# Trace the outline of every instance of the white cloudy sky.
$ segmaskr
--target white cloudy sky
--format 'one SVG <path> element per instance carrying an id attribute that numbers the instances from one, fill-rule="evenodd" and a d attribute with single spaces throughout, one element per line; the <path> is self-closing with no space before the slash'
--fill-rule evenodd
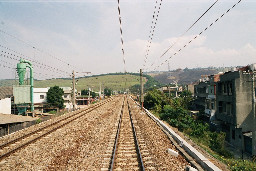
<path id="1" fill-rule="evenodd" d="M 42 1 L 28 0 L 10 0 L 6 1 L 0 0 L 0 45 L 10 48 L 10 50 L 0 47 L 1 54 L 0 59 L 0 79 L 13 78 L 15 74 L 14 69 L 17 61 L 3 56 L 5 52 L 14 54 L 11 49 L 39 62 L 70 73 L 73 68 L 80 72 L 89 71 L 93 74 L 120 72 L 124 71 L 122 58 L 119 26 L 117 4 L 117 0 L 57 0 Z M 170 69 L 216 66 L 228 66 L 245 65 L 256 62 L 256 0 L 243 0 L 238 5 L 177 55 L 169 60 Z M 186 44 L 192 38 L 203 30 L 239 0 L 219 0 L 216 4 L 194 27 L 181 38 L 178 37 L 197 20 L 216 0 L 163 0 L 150 51 L 146 65 L 155 64 L 147 70 L 152 70 Z M 138 72 L 143 65 L 150 28 L 156 0 L 120 0 L 126 67 L 128 72 Z M 34 63 L 35 72 L 44 74 L 40 78 L 59 77 L 62 75 L 46 67 L 39 67 Z M 178 42 L 163 58 L 159 58 L 164 51 L 179 38 Z M 156 70 L 167 70 L 167 62 Z M 3 65 L 12 68 L 3 67 Z M 69 76 L 65 73 L 65 77 Z"/>

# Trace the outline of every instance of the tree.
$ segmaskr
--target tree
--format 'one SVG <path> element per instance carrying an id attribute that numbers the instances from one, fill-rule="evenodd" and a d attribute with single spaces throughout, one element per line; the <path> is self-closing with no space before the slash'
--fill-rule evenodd
<path id="1" fill-rule="evenodd" d="M 104 91 L 104 95 L 107 96 L 111 96 L 112 92 L 113 91 L 109 88 L 105 88 Z"/>
<path id="2" fill-rule="evenodd" d="M 181 101 L 182 105 L 185 109 L 189 109 L 191 107 L 193 98 L 192 95 L 192 93 L 190 91 L 186 90 L 185 90 L 181 93 L 180 97 L 182 101 L 182 103 Z"/>
<path id="3" fill-rule="evenodd" d="M 91 93 L 92 98 L 96 98 L 94 97 L 98 96 L 98 93 L 92 92 Z"/>
<path id="4" fill-rule="evenodd" d="M 141 87 L 140 84 L 136 84 L 134 85 L 129 88 L 131 92 L 131 93 L 135 94 L 139 94 L 140 92 Z"/>
<path id="5" fill-rule="evenodd" d="M 52 87 L 48 90 L 47 95 L 47 102 L 52 106 L 57 107 L 61 109 L 64 108 L 64 100 L 62 96 L 64 95 L 64 93 L 63 89 L 58 86 L 53 86 L 55 87 Z"/>
<path id="6" fill-rule="evenodd" d="M 154 110 L 158 112 L 162 112 L 161 111 L 163 107 L 163 106 L 167 104 L 167 99 L 165 95 L 161 92 L 159 90 L 153 89 L 155 90 L 150 91 L 149 90 L 144 98 L 144 104 L 145 108 L 152 110 Z"/>
<path id="7" fill-rule="evenodd" d="M 89 90 L 84 89 L 82 90 L 81 91 L 81 95 L 89 95 Z"/>

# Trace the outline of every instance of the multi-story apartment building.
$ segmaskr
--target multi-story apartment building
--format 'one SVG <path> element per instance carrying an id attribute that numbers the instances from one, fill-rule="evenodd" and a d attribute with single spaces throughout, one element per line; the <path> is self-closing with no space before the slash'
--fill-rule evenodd
<path id="1" fill-rule="evenodd" d="M 214 75 L 211 75 L 207 78 L 209 78 L 207 84 L 208 82 L 208 86 L 206 88 L 207 95 L 205 103 L 206 103 L 205 108 L 205 115 L 209 117 L 210 117 L 210 121 L 214 121 L 215 120 L 216 104 L 216 87 L 218 80 L 219 82 L 220 76 L 222 74 L 218 74 Z"/>
<path id="2" fill-rule="evenodd" d="M 226 132 L 226 140 L 231 144 L 240 150 L 244 150 L 250 153 L 252 152 L 252 144 L 251 146 L 252 141 L 250 135 L 252 131 L 254 119 L 254 114 L 252 109 L 253 105 L 252 98 L 252 93 L 255 88 L 252 88 L 253 83 L 252 82 L 252 70 L 248 67 L 244 67 L 237 71 L 233 71 L 227 72 L 220 76 L 220 79 L 216 86 L 217 90 L 216 95 L 216 119 L 220 121 L 221 125 L 222 131 Z"/>
<path id="3" fill-rule="evenodd" d="M 196 98 L 195 102 L 195 106 L 197 110 L 205 110 L 206 104 L 206 99 L 208 96 L 208 88 L 207 90 L 209 82 L 205 80 L 206 81 L 201 81 L 201 79 L 197 86 L 196 84 L 194 87 L 194 97 Z"/>

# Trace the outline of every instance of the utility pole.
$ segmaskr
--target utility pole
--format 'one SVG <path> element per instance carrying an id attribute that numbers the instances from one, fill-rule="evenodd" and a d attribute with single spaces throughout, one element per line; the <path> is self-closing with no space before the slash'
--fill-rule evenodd
<path id="1" fill-rule="evenodd" d="M 140 78 L 141 92 L 140 90 L 141 94 L 141 109 L 143 110 L 144 99 L 143 92 L 143 76 L 142 78 L 143 74 L 142 69 L 140 69 Z"/>
<path id="2" fill-rule="evenodd" d="M 254 72 L 252 69 L 252 107 L 253 121 L 252 136 L 252 156 L 255 157 L 256 157 L 256 122 L 255 107 L 255 81 Z"/>
<path id="3" fill-rule="evenodd" d="M 103 101 L 105 99 L 104 94 L 104 83 L 102 84 L 103 94 Z"/>
<path id="4" fill-rule="evenodd" d="M 170 97 L 170 84 L 168 87 L 169 99 Z"/>
<path id="5" fill-rule="evenodd" d="M 101 100 L 101 83 L 100 81 L 100 85 L 99 96 L 99 100 Z"/>
<path id="6" fill-rule="evenodd" d="M 88 104 L 90 104 L 90 88 L 88 88 L 89 97 L 88 98 Z"/>
<path id="7" fill-rule="evenodd" d="M 73 106 L 73 110 L 75 110 L 75 105 L 76 101 L 75 97 L 76 99 L 75 94 L 75 72 L 73 69 L 72 78 L 73 82 L 72 80 L 73 86 L 73 97 L 72 102 Z"/>

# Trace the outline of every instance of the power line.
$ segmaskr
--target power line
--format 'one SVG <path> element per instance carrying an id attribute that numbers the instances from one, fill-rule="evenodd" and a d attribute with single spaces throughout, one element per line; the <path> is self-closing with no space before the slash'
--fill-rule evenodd
<path id="1" fill-rule="evenodd" d="M 17 61 L 19 61 L 19 56 L 16 55 L 16 57 L 14 54 L 6 52 L 7 51 L 1 51 L 0 57 L 1 56 L 5 58 L 11 59 Z M 54 69 L 56 68 L 47 68 L 41 65 L 39 65 L 35 63 L 34 62 L 33 66 L 43 69 L 47 71 L 49 71 L 49 70 L 54 72 L 55 73 L 63 74 L 63 72 L 65 73 L 65 71 L 58 70 L 58 68 L 56 72 Z M 28 60 L 30 60 L 25 57 L 24 59 Z M 33 62 L 32 60 L 31 62 Z"/>
<path id="2" fill-rule="evenodd" d="M 14 57 L 7 56 L 8 58 L 13 59 L 19 61 L 19 58 L 23 58 L 27 60 L 29 60 L 34 63 L 36 63 L 33 65 L 39 64 L 37 65 L 41 68 L 42 66 L 47 67 L 53 70 L 57 70 L 55 71 L 64 73 L 69 74 L 69 72 L 64 71 L 54 67 L 50 66 L 38 61 L 28 57 L 25 55 L 9 48 L 4 46 L 0 44 L 0 47 L 5 48 L 5 49 L 13 52 L 14 53 L 19 54 L 17 55 L 10 53 L 8 53 L 4 51 L 1 52 L 4 53 L 7 55 L 7 54 L 12 56 Z"/>
<path id="3" fill-rule="evenodd" d="M 202 15 L 187 29 L 184 33 L 180 35 L 178 39 L 165 51 L 159 58 L 161 58 L 176 44 L 178 43 L 176 42 L 179 42 L 182 36 L 183 37 L 197 22 L 213 7 L 218 1 L 219 0 L 216 0 Z M 154 59 L 156 60 L 151 64 L 151 68 L 154 64 L 154 62 L 155 64 L 158 58 Z"/>
<path id="4" fill-rule="evenodd" d="M 122 27 L 121 16 L 120 5 L 119 0 L 117 0 L 118 2 L 118 6 L 119 20 L 120 27 L 121 39 L 121 45 L 123 57 L 124 71 L 126 74 L 126 64 L 124 51 L 124 47 L 123 34 Z"/>
<path id="5" fill-rule="evenodd" d="M 13 69 L 17 70 L 16 65 L 12 63 L 2 60 L 0 60 L 2 63 L 0 63 L 0 67 L 1 66 L 5 68 Z M 33 70 L 34 74 L 39 75 L 43 75 L 48 77 L 49 75 L 51 77 L 52 75 L 52 79 L 54 77 L 57 77 L 52 74 L 48 74 L 40 72 L 34 71 Z M 1 53 L 0 56 L 4 57 Z M 6 64 L 3 64 L 4 63 Z"/>
<path id="6" fill-rule="evenodd" d="M 46 54 L 54 59 L 55 59 L 69 66 L 69 67 L 72 66 L 74 68 L 76 68 L 76 66 L 72 65 L 65 61 L 56 57 L 48 52 L 36 47 L 29 43 L 28 43 L 25 41 L 19 38 L 18 37 L 6 32 L 7 31 L 5 31 L 1 29 L 0 28 L 0 32 L 1 32 L 21 42 L 27 46 L 28 46 L 38 51 L 38 52 Z"/>
<path id="7" fill-rule="evenodd" d="M 186 44 L 181 48 L 173 54 L 167 59 L 159 65 L 153 69 L 155 70 L 161 66 L 169 60 L 174 56 L 180 53 L 182 50 L 183 49 L 188 46 L 191 42 L 197 38 L 204 32 L 210 28 L 212 26 L 218 21 L 226 14 L 237 5 L 243 0 L 240 0 L 225 12 L 218 18 L 207 27 L 197 35 L 193 38 Z"/>
<path id="8" fill-rule="evenodd" d="M 156 26 L 158 19 L 158 18 L 160 11 L 162 3 L 162 0 L 161 1 L 159 4 L 158 9 L 157 6 L 157 0 L 156 1 L 154 10 L 152 22 L 151 24 L 150 31 L 148 39 L 146 52 L 144 62 L 143 68 L 146 64 L 146 62 L 148 58 L 149 53 L 151 46 L 151 45 L 155 31 Z"/>
<path id="9" fill-rule="evenodd" d="M 218 1 L 219 0 L 217 0 L 202 14 L 187 30 L 180 36 L 179 35 L 179 39 L 173 43 L 174 44 L 170 46 L 160 57 L 160 58 L 164 56 L 175 44 L 179 41 L 180 37 L 184 36 L 199 20 L 214 6 Z"/>
<path id="10" fill-rule="evenodd" d="M 2 55 L 2 57 L 10 59 L 15 60 L 18 62 L 20 60 L 14 57 L 11 57 L 9 53 L 7 54 L 5 54 L 6 52 L 4 54 L 0 54 L 1 57 Z M 33 64 L 35 68 L 40 68 L 46 70 L 44 71 L 48 71 L 50 70 L 46 68 L 39 65 L 40 66 Z M 35 71 L 34 70 L 35 73 L 40 74 L 45 74 L 43 75 L 48 76 L 57 77 L 52 74 L 38 73 Z M 12 65 L 13 68 L 16 68 L 16 65 L 12 63 L 3 61 L 6 63 L 10 63 L 8 64 Z M 59 73 L 58 74 L 62 75 L 63 73 L 62 72 L 58 72 Z M 10 66 L 5 66 L 7 65 L 3 66 L 6 67 L 10 68 Z M 57 72 L 53 71 L 53 73 L 57 73 Z M 0 61 L 2 61 L 1 59 Z"/>

